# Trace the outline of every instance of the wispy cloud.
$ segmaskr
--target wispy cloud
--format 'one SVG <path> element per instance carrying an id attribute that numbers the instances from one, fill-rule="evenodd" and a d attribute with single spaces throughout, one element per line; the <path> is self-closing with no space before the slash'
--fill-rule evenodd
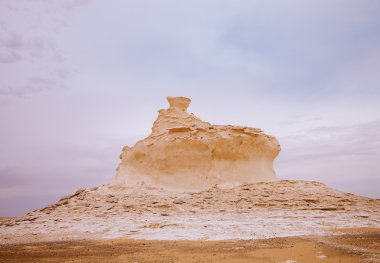
<path id="1" fill-rule="evenodd" d="M 11 194 L 20 201 L 22 193 L 30 198 L 40 195 L 42 189 L 50 189 L 49 197 L 66 194 L 55 190 L 63 186 L 69 192 L 93 182 L 104 182 L 112 178 L 120 149 L 126 143 L 131 145 L 148 134 L 158 109 L 166 107 L 165 95 L 189 96 L 194 100 L 189 110 L 211 123 L 244 125 L 258 127 L 278 137 L 283 149 L 276 162 L 279 177 L 322 181 L 339 188 L 367 195 L 378 196 L 373 186 L 377 184 L 379 127 L 380 99 L 380 2 L 376 0 L 349 1 L 343 0 L 237 1 L 203 0 L 184 1 L 168 0 L 113 1 L 93 0 L 0 0 L 0 146 L 0 165 L 13 168 L 2 180 L 10 182 L 9 187 L 2 192 Z M 96 148 L 102 143 L 109 146 L 108 150 Z M 4 193 L 2 203 L 10 209 Z M 32 182 L 27 178 L 37 178 L 38 182 Z M 21 178 L 13 181 L 10 176 Z M 20 210 L 29 208 L 21 205 Z"/>
<path id="2" fill-rule="evenodd" d="M 61 3 L 64 8 L 71 9 L 77 8 L 88 4 L 93 0 L 63 0 L 65 1 L 61 1 Z"/>
<path id="3" fill-rule="evenodd" d="M 360 192 L 364 195 L 378 196 L 377 188 L 369 185 L 378 185 L 380 181 L 378 174 L 380 167 L 379 158 L 380 160 L 380 120 L 372 122 L 348 126 L 324 126 L 316 128 L 303 130 L 291 136 L 279 138 L 283 150 L 280 155 L 277 162 L 278 172 L 281 178 L 291 178 L 309 180 L 321 180 L 329 184 L 338 186 L 343 184 L 346 191 L 355 191 L 356 185 L 361 184 L 367 185 L 366 192 Z"/>
<path id="4" fill-rule="evenodd" d="M 22 0 L 18 1 L 5 0 L 0 2 L 0 72 L 1 76 L 0 89 L 0 95 L 21 97 L 29 94 L 64 86 L 65 84 L 65 79 L 68 75 L 70 70 L 68 66 L 64 63 L 65 53 L 59 46 L 56 36 L 65 25 L 71 11 L 76 8 L 91 3 L 87 0 L 43 1 L 26 1 Z"/>

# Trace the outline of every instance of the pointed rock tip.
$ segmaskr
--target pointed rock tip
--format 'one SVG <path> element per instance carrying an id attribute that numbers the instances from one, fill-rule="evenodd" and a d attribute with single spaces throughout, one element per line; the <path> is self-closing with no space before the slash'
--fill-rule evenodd
<path id="1" fill-rule="evenodd" d="M 167 99 L 169 103 L 170 106 L 169 109 L 177 109 L 183 111 L 187 111 L 187 107 L 188 108 L 191 101 L 191 99 L 186 97 L 174 97 L 168 96 Z"/>

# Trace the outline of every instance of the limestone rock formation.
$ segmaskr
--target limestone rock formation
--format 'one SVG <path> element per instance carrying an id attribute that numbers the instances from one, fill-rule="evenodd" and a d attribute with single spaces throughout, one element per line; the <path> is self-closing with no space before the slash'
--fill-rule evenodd
<path id="1" fill-rule="evenodd" d="M 187 112 L 191 99 L 183 97 L 167 97 L 170 107 L 165 110 L 159 110 L 159 115 L 152 128 L 152 133 L 146 138 L 138 142 L 132 147 L 125 146 L 121 155 L 121 162 L 117 169 L 116 183 L 131 185 L 143 184 L 179 190 L 196 190 L 208 188 L 216 184 L 223 186 L 233 186 L 248 183 L 271 181 L 277 180 L 273 167 L 273 161 L 280 151 L 280 146 L 276 138 L 265 134 L 259 129 L 239 126 L 223 125 L 212 125 Z"/>
<path id="2" fill-rule="evenodd" d="M 0 221 L 0 248 L 2 244 L 86 239 L 90 240 L 116 238 L 169 240 L 249 240 L 261 238 L 323 234 L 330 235 L 340 229 L 369 227 L 380 228 L 380 199 L 374 199 L 334 190 L 321 183 L 289 180 L 280 180 L 273 182 L 262 182 L 237 186 L 233 188 L 212 187 L 201 191 L 181 192 L 144 186 L 129 187 L 125 185 L 106 184 L 88 189 L 80 189 L 71 195 L 63 197 L 60 201 L 47 207 L 27 213 L 19 217 Z"/>

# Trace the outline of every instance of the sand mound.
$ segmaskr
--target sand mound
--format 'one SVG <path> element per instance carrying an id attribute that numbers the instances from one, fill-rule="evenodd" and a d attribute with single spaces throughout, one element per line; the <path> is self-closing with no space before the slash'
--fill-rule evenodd
<path id="1" fill-rule="evenodd" d="M 363 197 L 337 191 L 317 182 L 277 180 L 271 164 L 280 150 L 277 140 L 258 129 L 234 126 L 218 126 L 209 124 L 186 112 L 190 99 L 169 97 L 170 109 L 160 110 L 150 135 L 131 148 L 125 147 L 122 154 L 116 177 L 116 182 L 89 189 L 81 189 L 50 206 L 12 219 L 0 220 L 0 243 L 8 243 L 125 237 L 140 239 L 177 240 L 181 239 L 200 240 L 253 239 L 287 236 L 308 235 L 319 235 L 338 228 L 361 227 L 380 227 L 380 200 Z"/>
<path id="2" fill-rule="evenodd" d="M 248 183 L 277 180 L 273 168 L 273 161 L 280 151 L 280 146 L 275 137 L 264 134 L 261 129 L 237 126 L 212 125 L 201 120 L 192 114 L 186 112 L 191 100 L 184 97 L 168 97 L 169 109 L 159 111 L 159 116 L 153 125 L 152 132 L 148 137 L 136 143 L 134 147 L 124 147 L 121 157 L 121 162 L 117 170 L 116 182 L 123 184 L 132 185 L 144 184 L 172 189 L 193 190 L 208 188 L 216 184 L 220 185 L 233 186 Z"/>
<path id="3" fill-rule="evenodd" d="M 63 198 L 56 204 L 0 223 L 0 243 L 10 243 L 44 241 L 82 239 L 91 239 L 125 237 L 137 239 L 180 240 L 208 240 L 253 239 L 287 236 L 314 235 L 329 233 L 331 229 L 354 227 L 380 227 L 380 200 L 363 197 L 338 191 L 327 187 L 323 184 L 316 182 L 282 180 L 282 181 L 248 184 L 230 188 L 213 187 L 206 190 L 193 192 L 181 192 L 149 187 L 132 187 L 112 185 L 105 185 L 89 189 L 81 189 L 72 195 Z"/>

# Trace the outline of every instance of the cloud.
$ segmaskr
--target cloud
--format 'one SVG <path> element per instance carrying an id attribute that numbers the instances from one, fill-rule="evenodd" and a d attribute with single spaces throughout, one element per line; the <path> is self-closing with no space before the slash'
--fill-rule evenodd
<path id="1" fill-rule="evenodd" d="M 15 51 L 0 51 L 0 63 L 14 63 L 19 61 L 23 58 Z"/>
<path id="2" fill-rule="evenodd" d="M 274 4 L 269 2 L 260 4 L 253 4 L 231 23 L 221 39 L 228 45 L 238 50 L 243 50 L 248 54 L 256 54 L 271 69 L 273 81 L 269 83 L 266 79 L 261 85 L 272 91 L 277 91 L 280 87 L 287 90 L 286 94 L 280 96 L 299 97 L 310 97 L 317 99 L 323 91 L 323 96 L 327 93 L 336 95 L 338 89 L 327 84 L 338 75 L 347 74 L 351 67 L 364 57 L 375 51 L 380 44 L 379 16 L 380 8 L 379 2 L 373 1 L 353 2 L 333 1 L 299 1 L 283 2 L 279 1 Z M 360 89 L 367 89 L 364 84 Z M 361 71 L 372 69 L 367 67 Z M 339 88 L 344 90 L 344 86 Z"/>
<path id="3" fill-rule="evenodd" d="M 293 149 L 298 149 L 296 154 L 298 154 L 295 159 L 306 159 L 318 157 L 341 156 L 356 156 L 367 158 L 368 156 L 362 154 L 367 154 L 376 157 L 380 154 L 380 121 L 374 121 L 372 122 L 349 126 L 324 126 L 316 128 L 304 130 L 299 132 L 293 136 L 283 138 L 286 143 L 292 145 Z M 293 156 L 288 156 L 288 158 L 293 158 Z"/>
<path id="4" fill-rule="evenodd" d="M 62 6 L 67 9 L 71 9 L 81 7 L 88 4 L 92 2 L 92 0 L 65 0 L 62 2 Z"/>
<path id="5" fill-rule="evenodd" d="M 27 83 L 29 84 L 23 87 L 12 88 L 12 87 L 1 88 L 0 91 L 0 95 L 7 96 L 16 96 L 20 98 L 24 97 L 33 93 L 37 93 L 42 91 L 45 90 L 44 88 L 37 86 L 30 85 L 30 83 Z"/>
<path id="6" fill-rule="evenodd" d="M 317 180 L 361 194 L 376 196 L 378 161 L 378 140 L 379 98 L 380 1 L 275 1 L 201 1 L 149 0 L 133 1 L 118 0 L 108 1 L 60 0 L 0 0 L 0 146 L 1 165 L 14 168 L 11 174 L 29 183 L 16 187 L 17 179 L 4 193 L 31 198 L 48 189 L 50 197 L 64 195 L 92 183 L 104 183 L 112 178 L 121 146 L 126 143 L 131 145 L 148 134 L 157 109 L 166 107 L 165 95 L 190 96 L 193 100 L 190 111 L 212 123 L 245 125 L 261 128 L 279 138 L 283 149 L 276 163 L 278 175 L 282 178 Z M 109 150 L 95 148 L 102 144 L 111 145 Z M 0 178 L 11 182 L 10 177 Z M 21 100 L 12 97 L 28 97 Z M 9 204 L 9 198 L 2 203 Z M 21 209 L 29 209 L 25 204 Z"/>
<path id="7" fill-rule="evenodd" d="M 303 130 L 291 136 L 279 138 L 283 149 L 276 162 L 277 170 L 281 178 L 287 178 L 322 181 L 332 186 L 344 186 L 343 190 L 359 193 L 363 195 L 370 195 L 378 198 L 378 193 L 374 186 L 380 184 L 380 179 L 378 175 L 380 168 L 380 163 L 376 160 L 380 160 L 380 120 L 356 125 L 344 126 L 324 126 L 316 128 Z"/>
<path id="8" fill-rule="evenodd" d="M 60 47 L 56 38 L 60 31 L 65 25 L 72 10 L 90 3 L 91 1 L 70 0 L 60 1 L 55 0 L 49 1 L 17 1 L 5 0 L 0 2 L 0 72 L 2 72 L 0 87 L 0 96 L 15 96 L 22 97 L 31 94 L 64 86 L 69 74 L 70 70 L 69 66 L 65 63 L 65 53 Z"/>
<path id="9" fill-rule="evenodd" d="M 43 73 L 29 76 L 29 77 L 25 76 L 24 81 L 18 85 L 4 85 L 0 89 L 0 95 L 7 96 L 15 96 L 20 98 L 36 93 L 49 90 L 53 88 L 56 89 L 65 87 L 64 83 L 67 80 L 70 73 L 67 69 L 56 68 Z"/>

